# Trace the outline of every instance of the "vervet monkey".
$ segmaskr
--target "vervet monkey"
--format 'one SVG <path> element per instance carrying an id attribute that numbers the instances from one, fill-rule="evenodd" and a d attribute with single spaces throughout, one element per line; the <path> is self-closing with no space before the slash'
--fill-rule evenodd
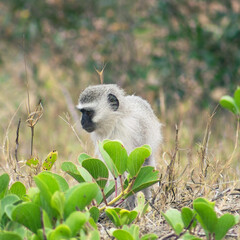
<path id="1" fill-rule="evenodd" d="M 98 148 L 97 144 L 99 140 L 101 141 L 105 139 L 116 140 L 120 140 L 123 144 L 129 154 L 134 148 L 147 144 L 151 146 L 152 150 L 152 155 L 145 161 L 144 165 L 150 165 L 155 167 L 154 155 L 162 139 L 161 130 L 161 125 L 154 113 L 148 102 L 137 96 L 131 95 L 133 96 L 126 95 L 124 91 L 115 84 L 101 84 L 103 85 L 88 86 L 80 95 L 77 107 L 82 112 L 82 117 L 81 122 L 83 129 L 90 133 L 96 149 Z M 147 194 L 149 196 L 149 190 Z"/>

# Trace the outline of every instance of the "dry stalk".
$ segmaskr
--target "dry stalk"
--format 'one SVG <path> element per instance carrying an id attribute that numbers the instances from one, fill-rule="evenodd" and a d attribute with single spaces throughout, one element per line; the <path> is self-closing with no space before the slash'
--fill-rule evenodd
<path id="1" fill-rule="evenodd" d="M 98 74 L 100 79 L 100 83 L 103 84 L 104 80 L 104 74 L 103 76 L 104 70 L 107 64 L 104 64 L 104 65 L 101 71 L 97 70 L 95 66 L 95 70 Z"/>
<path id="2" fill-rule="evenodd" d="M 28 113 L 28 116 L 26 121 L 28 125 L 31 129 L 31 150 L 30 152 L 32 157 L 33 153 L 33 146 L 34 132 L 34 128 L 41 117 L 42 117 L 43 113 L 43 107 L 41 103 L 41 100 L 40 100 L 38 105 L 36 106 L 35 111 L 31 112 Z M 30 110 L 30 105 L 28 109 Z"/>
<path id="3" fill-rule="evenodd" d="M 71 129 L 77 138 L 84 150 L 85 152 L 86 150 L 86 146 L 81 139 L 75 129 L 75 123 L 73 126 L 70 122 L 70 118 L 68 114 L 64 114 L 64 117 L 60 116 L 59 116 Z"/>

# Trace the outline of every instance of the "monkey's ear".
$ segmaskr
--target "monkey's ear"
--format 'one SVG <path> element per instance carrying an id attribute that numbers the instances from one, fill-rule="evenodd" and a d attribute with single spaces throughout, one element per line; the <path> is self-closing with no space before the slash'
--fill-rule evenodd
<path id="1" fill-rule="evenodd" d="M 118 109 L 119 105 L 119 101 L 116 96 L 112 94 L 108 94 L 108 103 L 109 103 L 112 110 L 115 111 Z"/>

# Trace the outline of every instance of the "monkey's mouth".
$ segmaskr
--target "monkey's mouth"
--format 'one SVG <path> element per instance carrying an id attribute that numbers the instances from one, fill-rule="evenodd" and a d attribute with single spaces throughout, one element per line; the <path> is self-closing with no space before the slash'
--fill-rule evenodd
<path id="1" fill-rule="evenodd" d="M 91 131 L 92 133 L 95 129 L 95 126 L 82 126 L 84 130 L 85 130 L 90 133 Z"/>

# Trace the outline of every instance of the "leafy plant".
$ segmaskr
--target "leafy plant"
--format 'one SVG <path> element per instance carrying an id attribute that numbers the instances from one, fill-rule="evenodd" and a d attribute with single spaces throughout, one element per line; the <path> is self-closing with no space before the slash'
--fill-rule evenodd
<path id="1" fill-rule="evenodd" d="M 234 97 L 228 96 L 223 96 L 220 100 L 220 102 L 221 106 L 227 109 L 237 115 L 240 115 L 240 87 L 238 87 L 234 93 Z"/>
<path id="2" fill-rule="evenodd" d="M 170 209 L 165 213 L 161 213 L 165 219 L 173 229 L 177 237 L 181 237 L 183 239 L 200 239 L 195 236 L 189 233 L 195 228 L 197 223 L 199 223 L 205 232 L 207 239 L 212 239 L 213 235 L 215 240 L 222 240 L 230 228 L 231 228 L 239 222 L 239 216 L 234 216 L 228 213 L 223 215 L 218 218 L 216 213 L 214 209 L 215 203 L 203 198 L 198 198 L 193 201 L 193 210 L 186 207 L 182 208 L 181 212 L 175 209 Z"/>
<path id="3" fill-rule="evenodd" d="M 129 227 L 125 225 L 121 228 L 123 229 L 112 229 L 112 236 L 119 240 L 127 240 L 125 239 L 132 240 L 154 240 L 158 238 L 159 237 L 155 234 L 147 234 L 140 238 L 139 235 L 139 226 L 133 224 Z"/>
<path id="4" fill-rule="evenodd" d="M 109 205 L 113 205 L 124 200 L 131 195 L 137 193 L 137 192 L 154 184 L 159 181 L 158 172 L 153 167 L 149 166 L 142 167 L 144 162 L 151 154 L 151 148 L 147 145 L 135 149 L 128 155 L 126 150 L 120 141 L 116 141 L 105 140 L 99 143 L 99 149 L 105 162 L 98 159 L 95 159 L 86 154 L 80 154 L 79 159 L 80 167 L 70 162 L 63 163 L 61 169 L 67 173 L 79 182 L 94 182 L 98 184 L 99 188 L 99 192 L 96 198 L 97 203 L 99 204 L 104 201 L 105 206 L 99 209 L 102 211 Z M 115 190 L 115 198 L 107 203 L 107 197 L 113 193 Z M 108 181 L 109 177 L 109 171 L 115 180 Z M 118 189 L 118 178 L 120 182 L 120 192 Z"/>

